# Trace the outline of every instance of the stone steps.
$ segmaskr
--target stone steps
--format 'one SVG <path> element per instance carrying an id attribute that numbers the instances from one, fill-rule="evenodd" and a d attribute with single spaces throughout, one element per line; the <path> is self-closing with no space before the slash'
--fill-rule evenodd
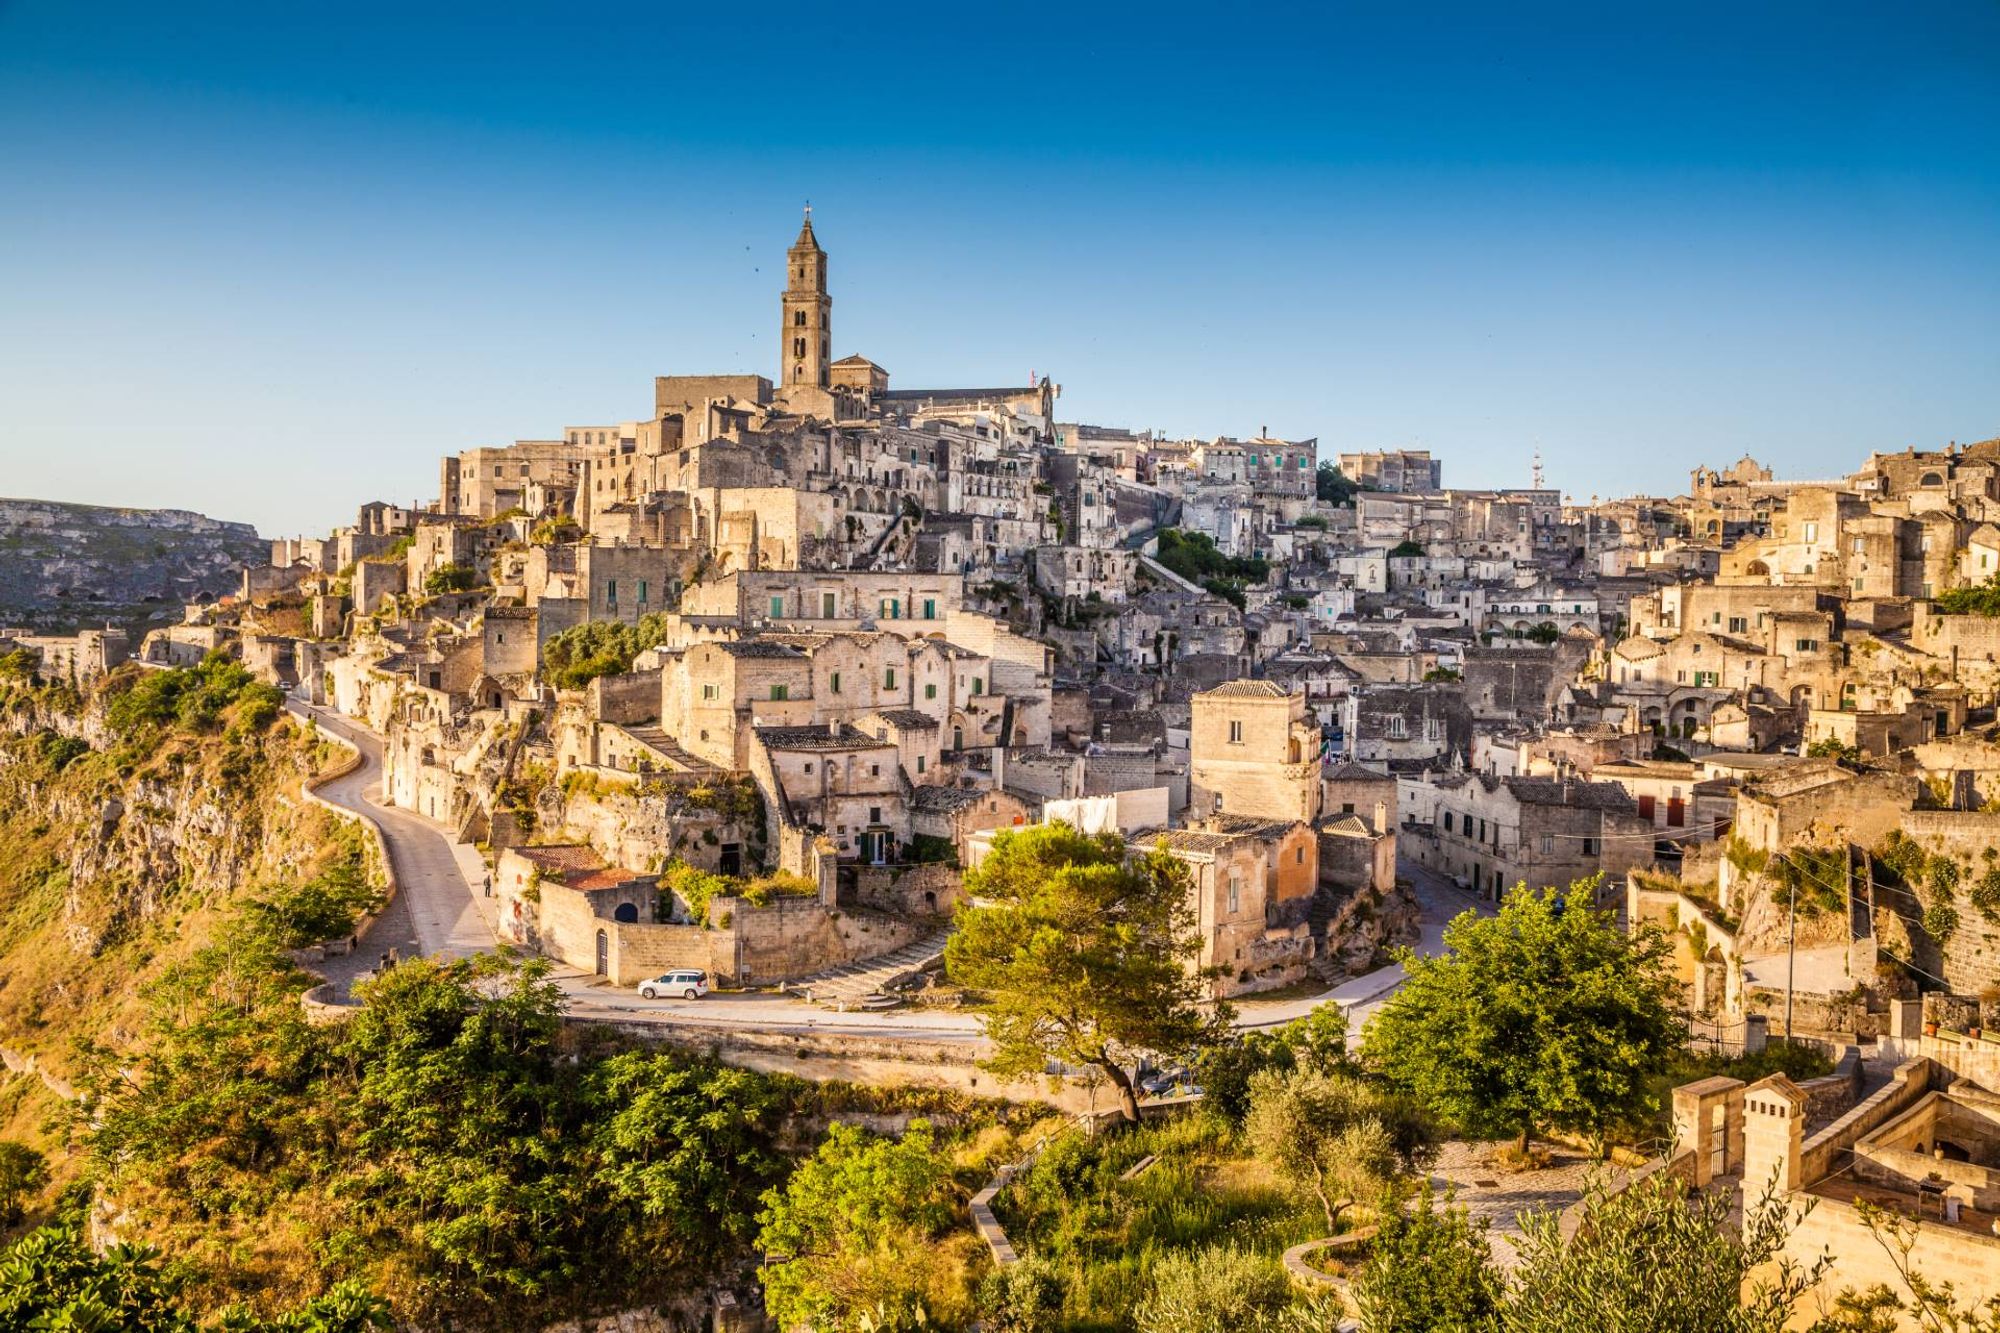
<path id="1" fill-rule="evenodd" d="M 938 933 L 863 962 L 847 964 L 786 984 L 786 991 L 801 994 L 811 1001 L 840 1010 L 891 1008 L 901 1003 L 900 998 L 889 992 L 890 988 L 914 976 L 943 955 L 947 931 Z"/>

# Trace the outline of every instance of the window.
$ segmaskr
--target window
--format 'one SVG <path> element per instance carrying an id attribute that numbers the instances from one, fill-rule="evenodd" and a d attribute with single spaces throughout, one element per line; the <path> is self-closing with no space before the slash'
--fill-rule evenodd
<path id="1" fill-rule="evenodd" d="M 934 598 L 925 598 L 923 604 L 923 619 L 932 620 L 936 619 L 936 602 Z"/>
<path id="2" fill-rule="evenodd" d="M 970 693 L 974 696 L 979 696 L 983 694 L 983 678 L 979 677 L 973 677 L 970 681 Z"/>
<path id="3" fill-rule="evenodd" d="M 775 701 L 784 701 L 788 699 L 788 684 L 772 684 L 770 688 L 770 700 Z"/>
<path id="4" fill-rule="evenodd" d="M 1731 633 L 1743 633 L 1748 631 L 1747 619 L 1743 617 L 1731 617 L 1728 622 L 1728 628 Z"/>
<path id="5" fill-rule="evenodd" d="M 714 701 L 718 696 L 718 686 L 714 684 L 703 684 L 701 688 L 701 696 L 704 701 Z"/>
<path id="6" fill-rule="evenodd" d="M 871 763 L 870 768 L 870 777 L 880 777 L 880 763 Z"/>
<path id="7" fill-rule="evenodd" d="M 805 310 L 801 309 L 794 312 L 794 323 L 795 327 L 804 327 L 807 322 L 807 316 Z"/>
<path id="8" fill-rule="evenodd" d="M 926 769 L 926 760 L 925 756 L 919 755 L 916 762 L 916 770 L 918 774 L 923 774 Z"/>
<path id="9" fill-rule="evenodd" d="M 1801 652 L 1813 652 L 1818 650 L 1819 646 L 1818 640 L 1807 638 L 1796 639 L 1795 650 Z"/>
<path id="10" fill-rule="evenodd" d="M 884 689 L 891 690 L 895 690 L 897 683 L 896 672 L 894 667 L 885 668 L 884 679 Z"/>
<path id="11" fill-rule="evenodd" d="M 870 807 L 869 818 L 871 823 L 880 823 L 882 820 L 882 811 L 881 807 Z"/>
<path id="12" fill-rule="evenodd" d="M 882 618 L 891 619 L 900 619 L 900 600 L 893 598 L 883 598 L 880 604 L 880 613 Z"/>
<path id="13" fill-rule="evenodd" d="M 830 674 L 830 689 L 833 694 L 840 694 L 842 691 L 841 680 L 841 673 L 837 671 Z"/>
<path id="14" fill-rule="evenodd" d="M 1243 722 L 1233 720 L 1228 724 L 1229 728 L 1228 739 L 1230 744 L 1243 744 Z"/>
<path id="15" fill-rule="evenodd" d="M 826 619 L 836 618 L 837 610 L 836 594 L 832 592 L 822 592 L 821 597 L 821 618 Z"/>
<path id="16" fill-rule="evenodd" d="M 1406 719 L 1400 714 L 1390 716 L 1387 720 L 1387 735 L 1392 739 L 1404 739 L 1407 734 Z"/>
<path id="17" fill-rule="evenodd" d="M 1453 814 L 1449 810 L 1442 813 L 1442 824 L 1445 831 L 1452 831 L 1453 827 Z"/>
<path id="18" fill-rule="evenodd" d="M 936 699 L 937 688 L 935 683 L 927 683 L 924 687 L 924 697 L 927 701 Z"/>
<path id="19" fill-rule="evenodd" d="M 803 338 L 794 338 L 794 357 L 802 357 L 805 355 L 806 340 Z"/>
<path id="20" fill-rule="evenodd" d="M 1809 521 L 1803 524 L 1803 541 L 1807 543 L 1814 543 L 1817 539 L 1817 523 Z"/>
<path id="21" fill-rule="evenodd" d="M 1296 850 L 1295 859 L 1295 863 L 1302 865 L 1304 861 L 1304 849 L 1302 845 Z"/>
<path id="22" fill-rule="evenodd" d="M 1548 833 L 1542 833 L 1539 839 L 1539 849 L 1542 855 L 1550 855 L 1553 851 L 1553 835 Z"/>
<path id="23" fill-rule="evenodd" d="M 1233 869 L 1229 872 L 1227 899 L 1227 913 L 1234 914 L 1240 910 L 1241 876 L 1240 871 Z"/>
<path id="24" fill-rule="evenodd" d="M 617 599 L 617 582 L 614 578 L 606 581 L 606 588 L 605 599 L 607 607 L 615 607 Z"/>
<path id="25" fill-rule="evenodd" d="M 1585 857 L 1597 855 L 1597 840 L 1589 837 L 1582 838 L 1582 851 Z"/>
<path id="26" fill-rule="evenodd" d="M 781 618 L 784 614 L 784 600 L 782 594 L 774 594 L 769 598 L 770 614 L 773 618 Z"/>
<path id="27" fill-rule="evenodd" d="M 803 772 L 808 775 L 812 774 L 814 769 L 814 765 L 812 761 L 806 761 L 803 765 Z"/>

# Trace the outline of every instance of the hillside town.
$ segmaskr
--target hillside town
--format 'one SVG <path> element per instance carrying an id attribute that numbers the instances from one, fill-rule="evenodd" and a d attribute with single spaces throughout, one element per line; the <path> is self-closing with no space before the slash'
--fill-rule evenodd
<path id="1" fill-rule="evenodd" d="M 959 1002 L 943 964 L 973 876 L 1012 835 L 1061 825 L 1179 865 L 1205 998 L 1278 1020 L 1360 989 L 1441 920 L 1497 911 L 1511 890 L 1588 886 L 1590 904 L 1666 938 L 1690 1038 L 1735 1055 L 1787 1038 L 1827 1052 L 1824 1077 L 1707 1078 L 1672 1092 L 1676 1142 L 1654 1165 L 1701 1189 L 1720 1179 L 1816 1202 L 1788 1243 L 1801 1262 L 1830 1249 L 1846 1286 L 1895 1276 L 1869 1232 L 1868 1203 L 1928 1216 L 1908 1260 L 1971 1293 L 2000 1291 L 2000 442 L 1900 444 L 1790 480 L 1753 459 L 1693 468 L 1679 496 L 1572 497 L 1535 462 L 1519 488 L 1458 488 L 1449 451 L 1336 451 L 1244 422 L 1240 436 L 1196 439 L 1066 418 L 1059 376 L 995 370 L 988 387 L 912 386 L 834 337 L 836 270 L 808 212 L 785 256 L 777 363 L 752 374 L 673 366 L 600 418 L 443 455 L 434 498 L 362 504 L 350 526 L 275 542 L 232 593 L 190 601 L 180 622 L 150 631 L 0 632 L 41 678 L 86 686 L 134 661 L 148 671 L 231 657 L 319 725 L 379 747 L 381 805 L 442 835 L 471 887 L 470 945 L 549 959 L 574 1000 L 669 1023 L 700 1008 L 636 995 L 656 979 L 695 974 L 714 997 L 774 995 L 866 1044 L 872 1023 L 898 1041 Z M 387 917 L 321 966 L 320 1005 L 341 1008 L 357 982 L 440 940 L 420 918 L 389 939 Z"/>

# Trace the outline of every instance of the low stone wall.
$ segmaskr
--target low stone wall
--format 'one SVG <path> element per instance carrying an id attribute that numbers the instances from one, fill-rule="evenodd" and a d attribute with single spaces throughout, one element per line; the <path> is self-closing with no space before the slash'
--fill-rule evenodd
<path id="1" fill-rule="evenodd" d="M 1800 1159 L 1800 1178 L 1806 1181 L 1816 1181 L 1830 1174 L 1839 1164 L 1839 1158 L 1875 1128 L 1912 1107 L 1929 1091 L 1935 1067 L 1929 1061 L 1920 1059 L 1905 1064 L 1897 1069 L 1889 1084 L 1850 1110 L 1803 1144 Z"/>
<path id="2" fill-rule="evenodd" d="M 608 1029 L 628 1039 L 708 1056 L 733 1066 L 768 1073 L 783 1073 L 814 1081 L 939 1088 L 987 1098 L 1044 1104 L 1069 1113 L 1093 1110 L 1092 1089 L 1067 1079 L 1052 1088 L 1046 1079 L 1005 1080 L 979 1067 L 977 1061 L 992 1053 L 984 1039 L 965 1041 L 799 1031 L 756 1031 L 573 1017 L 565 1022 L 580 1029 Z M 1101 1104 L 1109 1094 L 1100 1090 L 1096 1101 Z"/>

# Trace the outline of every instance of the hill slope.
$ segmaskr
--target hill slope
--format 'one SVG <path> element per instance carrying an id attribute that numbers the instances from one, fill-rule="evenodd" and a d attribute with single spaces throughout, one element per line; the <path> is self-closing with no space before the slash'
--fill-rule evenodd
<path id="1" fill-rule="evenodd" d="M 178 619 L 180 605 L 197 597 L 234 591 L 242 564 L 266 562 L 270 550 L 251 525 L 221 521 L 184 510 L 121 509 L 46 501 L 0 498 L 0 625 L 58 633 L 107 622 L 134 627 L 148 621 Z"/>

